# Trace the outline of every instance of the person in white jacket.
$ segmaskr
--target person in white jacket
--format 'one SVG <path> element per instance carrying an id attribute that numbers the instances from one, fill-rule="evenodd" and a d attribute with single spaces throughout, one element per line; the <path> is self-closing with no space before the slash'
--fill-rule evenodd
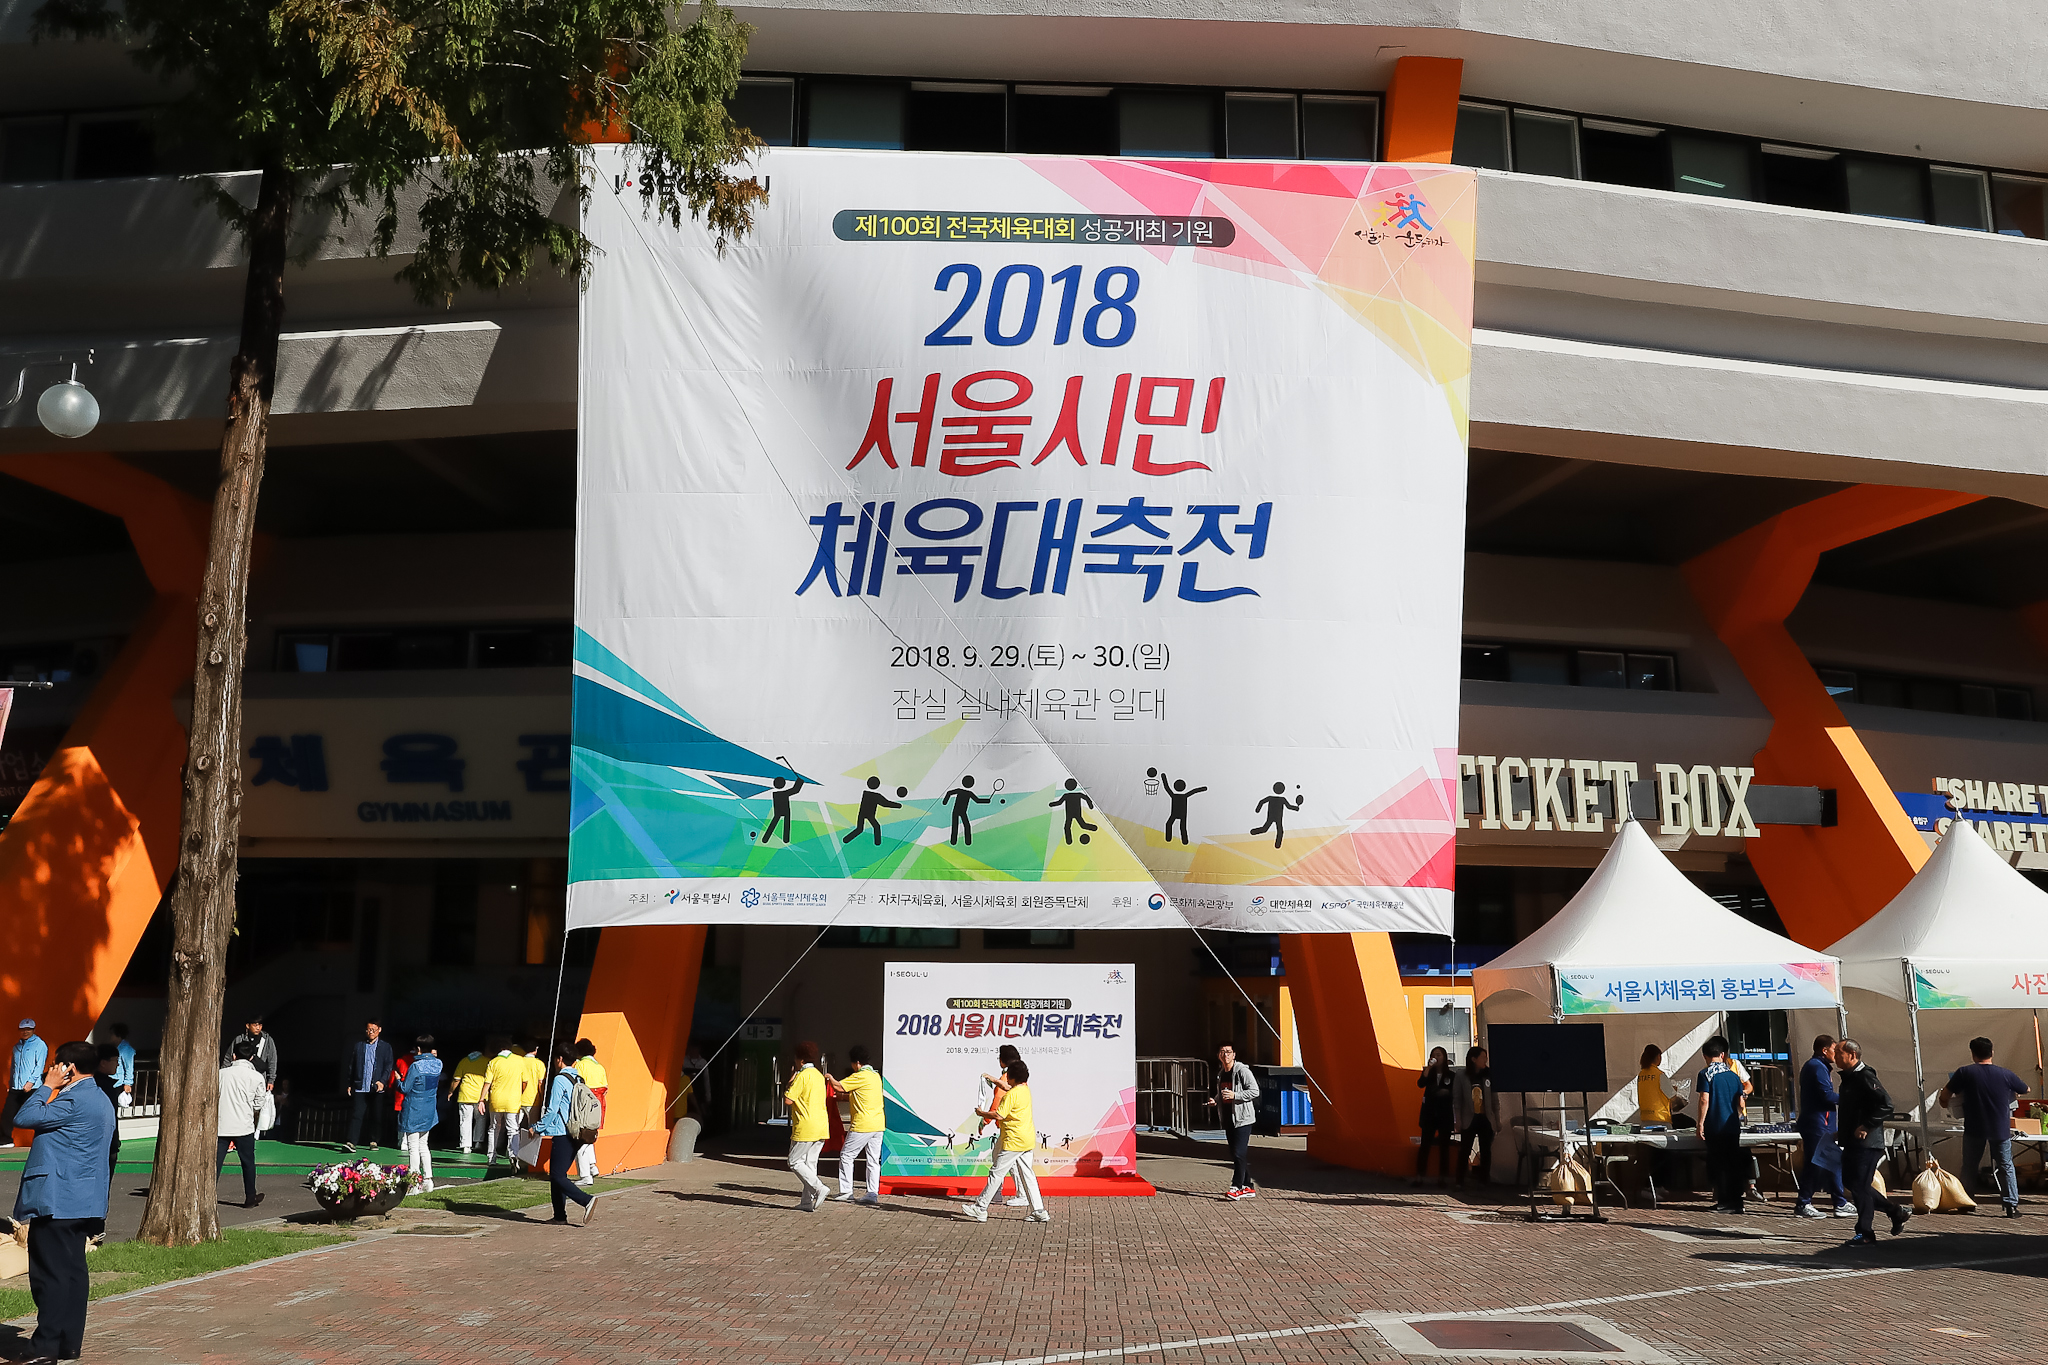
<path id="1" fill-rule="evenodd" d="M 237 1038 L 232 1049 L 232 1061 L 219 1072 L 220 1093 L 217 1132 L 217 1167 L 223 1168 L 231 1146 L 240 1153 L 245 1194 L 244 1208 L 255 1208 L 264 1198 L 256 1189 L 256 1139 L 269 1089 L 266 1077 L 252 1065 L 257 1046 L 253 1038 Z"/>

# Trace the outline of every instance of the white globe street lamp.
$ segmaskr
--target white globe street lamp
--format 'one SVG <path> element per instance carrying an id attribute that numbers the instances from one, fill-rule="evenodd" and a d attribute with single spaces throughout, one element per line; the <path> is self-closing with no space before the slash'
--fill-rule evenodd
<path id="1" fill-rule="evenodd" d="M 78 439 L 90 433 L 96 426 L 101 415 L 98 401 L 77 378 L 74 363 L 70 379 L 52 385 L 44 390 L 37 402 L 37 417 L 42 426 L 55 436 L 66 439 Z"/>

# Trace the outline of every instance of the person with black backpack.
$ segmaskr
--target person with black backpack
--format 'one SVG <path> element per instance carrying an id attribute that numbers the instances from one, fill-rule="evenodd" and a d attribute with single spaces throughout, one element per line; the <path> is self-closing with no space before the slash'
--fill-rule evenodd
<path id="1" fill-rule="evenodd" d="M 548 1167 L 555 1223 L 568 1223 L 566 1205 L 571 1199 L 583 1208 L 586 1227 L 594 1214 L 594 1196 L 577 1186 L 568 1176 L 580 1144 L 594 1140 L 598 1123 L 596 1099 L 574 1067 L 576 1049 L 574 1042 L 562 1042 L 553 1049 L 553 1071 L 548 1084 L 546 1105 L 533 1130 L 538 1136 L 550 1138 Z"/>
<path id="2" fill-rule="evenodd" d="M 1846 1245 L 1859 1246 L 1875 1244 L 1874 1216 L 1880 1208 L 1891 1218 L 1891 1235 L 1899 1236 L 1912 1218 L 1910 1208 L 1899 1208 L 1872 1183 L 1885 1152 L 1884 1121 L 1894 1116 L 1893 1104 L 1876 1071 L 1862 1061 L 1860 1045 L 1847 1037 L 1835 1045 L 1835 1057 L 1842 1076 L 1838 1084 L 1839 1118 L 1836 1138 L 1843 1151 L 1842 1180 L 1855 1201 L 1858 1217 L 1855 1235 Z"/>

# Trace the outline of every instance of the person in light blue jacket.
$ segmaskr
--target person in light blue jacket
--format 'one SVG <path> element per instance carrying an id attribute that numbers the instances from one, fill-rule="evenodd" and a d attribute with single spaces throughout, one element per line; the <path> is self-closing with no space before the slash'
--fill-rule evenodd
<path id="1" fill-rule="evenodd" d="M 548 1166 L 555 1223 L 567 1223 L 566 1201 L 573 1200 L 583 1207 L 586 1227 L 594 1212 L 594 1197 L 569 1179 L 568 1172 L 579 1147 L 568 1131 L 572 1102 L 581 1078 L 574 1070 L 575 1046 L 572 1041 L 556 1045 L 553 1055 L 553 1070 L 548 1084 L 545 1108 L 533 1129 L 537 1135 L 551 1138 Z"/>
<path id="2" fill-rule="evenodd" d="M 439 1092 L 442 1070 L 432 1035 L 422 1034 L 416 1040 L 416 1052 L 400 1088 L 404 1098 L 400 1117 L 401 1141 L 408 1158 L 408 1164 L 421 1182 L 422 1191 L 432 1192 L 434 1188 L 429 1136 L 439 1120 Z"/>
<path id="3" fill-rule="evenodd" d="M 16 1113 L 25 1103 L 32 1092 L 41 1084 L 48 1062 L 48 1046 L 36 1033 L 36 1021 L 32 1018 L 22 1018 L 19 1023 L 20 1037 L 12 1052 L 9 1090 L 4 1107 L 0 1112 L 0 1136 L 11 1146 L 13 1129 L 24 1126 L 16 1123 Z"/>
<path id="4" fill-rule="evenodd" d="M 29 1285 L 38 1310 L 38 1326 L 26 1353 L 28 1358 L 76 1359 L 81 1353 L 89 1286 L 86 1250 L 88 1238 L 104 1231 L 110 1190 L 108 1151 L 118 1125 L 114 1106 L 92 1079 L 98 1063 L 98 1048 L 87 1041 L 62 1043 L 43 1077 L 13 1119 L 35 1134 L 13 1210 L 14 1219 L 28 1222 Z"/>
<path id="5" fill-rule="evenodd" d="M 129 1040 L 129 1029 L 127 1023 L 115 1023 L 110 1030 L 116 1041 L 117 1064 L 113 1073 L 114 1085 L 120 1096 L 117 1102 L 120 1108 L 132 1108 L 134 1103 L 133 1090 L 135 1080 L 137 1051 Z"/>

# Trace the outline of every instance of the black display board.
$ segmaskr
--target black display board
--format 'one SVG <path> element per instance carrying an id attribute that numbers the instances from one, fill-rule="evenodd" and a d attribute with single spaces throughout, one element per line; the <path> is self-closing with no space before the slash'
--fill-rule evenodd
<path id="1" fill-rule="evenodd" d="M 1604 1029 L 1599 1023 L 1555 1024 L 1517 1024 L 1497 1023 L 1487 1026 L 1486 1037 L 1491 1077 L 1496 1092 L 1604 1092 L 1608 1091 Z"/>

